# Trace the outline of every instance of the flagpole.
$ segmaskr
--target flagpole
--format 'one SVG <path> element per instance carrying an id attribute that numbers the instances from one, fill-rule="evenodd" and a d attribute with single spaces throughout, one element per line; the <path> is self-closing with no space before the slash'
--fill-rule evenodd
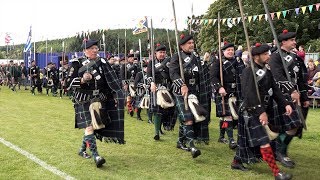
<path id="1" fill-rule="evenodd" d="M 52 46 L 50 51 L 51 53 L 50 58 L 50 62 L 52 62 L 52 55 L 53 57 Z"/>
<path id="2" fill-rule="evenodd" d="M 35 40 L 34 43 L 34 59 L 36 63 L 37 64 L 35 56 L 36 56 L 36 51 L 35 44 Z"/>
<path id="3" fill-rule="evenodd" d="M 170 51 L 170 56 L 172 57 L 173 56 L 172 51 L 170 40 L 169 35 L 168 29 L 166 29 L 167 33 L 167 37 Z"/>
<path id="4" fill-rule="evenodd" d="M 126 38 L 127 34 L 126 36 L 126 28 L 125 31 L 125 45 L 124 43 L 125 47 L 124 52 L 125 50 L 124 55 L 125 63 L 124 61 L 125 67 L 125 78 L 123 79 L 127 80 L 127 67 L 126 69 L 127 64 L 126 66 L 127 61 L 127 57 L 126 53 L 127 51 Z"/>
<path id="5" fill-rule="evenodd" d="M 150 34 L 150 48 L 151 56 L 150 56 L 152 64 L 152 78 L 154 82 L 155 80 L 155 61 L 154 54 L 155 56 L 154 45 L 154 39 L 153 24 L 152 18 L 150 18 L 150 23 L 151 27 Z M 156 94 L 154 91 L 152 94 L 153 102 L 153 106 L 156 106 Z"/>
<path id="6" fill-rule="evenodd" d="M 106 49 L 105 36 L 103 32 L 102 37 L 103 44 L 104 50 L 104 55 L 106 59 Z"/>
<path id="7" fill-rule="evenodd" d="M 192 2 L 191 11 L 191 18 L 189 30 L 189 33 L 191 36 L 192 32 L 192 26 L 193 12 L 193 4 Z"/>
<path id="8" fill-rule="evenodd" d="M 46 66 L 48 63 L 48 37 L 46 40 Z"/>
<path id="9" fill-rule="evenodd" d="M 120 60 L 120 44 L 119 33 L 118 36 L 118 57 Z"/>

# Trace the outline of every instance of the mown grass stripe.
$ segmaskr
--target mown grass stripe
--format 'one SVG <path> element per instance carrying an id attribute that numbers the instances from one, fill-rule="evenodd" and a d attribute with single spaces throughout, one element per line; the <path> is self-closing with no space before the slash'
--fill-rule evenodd
<path id="1" fill-rule="evenodd" d="M 69 175 L 64 172 L 61 171 L 55 167 L 50 165 L 38 158 L 34 155 L 24 150 L 0 137 L 0 142 L 7 146 L 8 147 L 12 149 L 25 156 L 29 159 L 38 164 L 42 167 L 55 174 L 67 180 L 74 180 L 75 178 Z"/>

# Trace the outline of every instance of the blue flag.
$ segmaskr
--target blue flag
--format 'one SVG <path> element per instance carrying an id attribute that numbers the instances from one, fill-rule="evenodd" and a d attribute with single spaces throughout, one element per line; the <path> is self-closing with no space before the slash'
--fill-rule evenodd
<path id="1" fill-rule="evenodd" d="M 31 37 L 32 39 L 32 28 L 30 25 L 30 30 L 28 36 L 27 41 L 24 48 L 24 52 L 27 52 L 31 50 L 32 46 Z"/>
<path id="2" fill-rule="evenodd" d="M 145 18 L 139 20 L 136 26 L 133 30 L 133 35 L 139 34 L 145 32 L 149 31 L 148 30 L 148 22 L 146 17 L 143 17 Z"/>

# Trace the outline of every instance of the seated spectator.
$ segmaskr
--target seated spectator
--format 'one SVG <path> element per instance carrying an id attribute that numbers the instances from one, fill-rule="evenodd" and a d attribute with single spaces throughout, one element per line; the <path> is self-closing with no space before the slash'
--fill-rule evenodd
<path id="1" fill-rule="evenodd" d="M 314 63 L 313 59 L 309 59 L 307 66 L 308 65 L 308 85 L 310 88 L 308 91 L 308 95 L 312 94 L 314 91 L 315 90 L 311 87 L 314 85 L 314 81 L 313 78 L 318 71 L 315 67 L 315 63 Z"/>

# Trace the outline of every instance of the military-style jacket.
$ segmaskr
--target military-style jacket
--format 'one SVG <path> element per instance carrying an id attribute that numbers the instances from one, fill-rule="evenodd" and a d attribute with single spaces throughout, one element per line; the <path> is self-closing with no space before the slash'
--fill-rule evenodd
<path id="1" fill-rule="evenodd" d="M 270 65 L 271 71 L 276 81 L 283 93 L 289 94 L 289 95 L 295 90 L 299 91 L 301 95 L 301 101 L 303 102 L 308 100 L 307 93 L 308 86 L 307 83 L 307 70 L 304 63 L 302 59 L 295 54 L 291 52 L 288 52 L 284 50 L 282 50 L 283 54 L 285 55 L 284 59 L 285 65 L 282 64 L 282 62 L 279 51 L 277 51 L 271 55 L 271 58 L 268 64 Z M 285 71 L 284 66 L 287 68 L 289 73 L 290 79 L 287 78 Z"/>
<path id="2" fill-rule="evenodd" d="M 237 60 L 236 58 L 228 59 L 223 56 L 222 55 L 222 59 L 223 67 L 222 65 L 223 77 L 223 86 L 225 89 L 227 93 L 236 92 L 235 96 L 239 98 L 241 97 L 240 90 L 241 92 L 241 84 L 240 82 L 242 71 L 245 67 L 245 66 L 242 60 Z M 222 87 L 220 75 L 220 63 L 219 59 L 216 59 L 212 64 L 210 72 L 213 88 L 214 88 L 217 93 L 219 89 L 221 87 Z"/>
<path id="3" fill-rule="evenodd" d="M 33 66 L 29 67 L 29 74 L 31 78 L 39 78 L 40 76 L 40 68 L 37 66 Z"/>
<path id="4" fill-rule="evenodd" d="M 248 67 L 243 70 L 241 83 L 242 91 L 243 103 L 242 108 L 245 109 L 258 116 L 264 112 L 269 112 L 273 110 L 273 100 L 275 100 L 280 108 L 278 108 L 284 110 L 284 107 L 290 104 L 285 99 L 281 91 L 276 83 L 272 74 L 270 68 L 261 66 L 255 63 L 254 64 L 254 70 L 258 86 L 260 97 L 261 102 L 259 102 L 258 96 L 256 92 L 256 87 L 254 81 L 253 73 L 251 67 Z"/>
<path id="5" fill-rule="evenodd" d="M 120 78 L 122 81 L 122 83 L 123 85 L 128 84 L 131 82 L 135 82 L 134 81 L 136 75 L 139 71 L 139 64 L 129 63 L 125 64 L 123 64 L 120 68 Z M 126 75 L 125 72 L 125 71 L 127 71 Z"/>
<path id="6" fill-rule="evenodd" d="M 148 64 L 147 71 L 148 83 L 149 85 L 152 81 L 153 82 L 158 86 L 164 86 L 169 89 L 170 89 L 172 83 L 170 77 L 169 72 L 170 58 L 166 58 L 162 60 L 159 60 L 155 58 L 154 67 L 155 79 L 153 79 L 152 72 L 152 64 L 151 60 Z"/>
<path id="7" fill-rule="evenodd" d="M 204 82 L 204 77 L 200 77 L 200 72 L 202 76 L 203 71 L 201 73 L 202 68 L 198 55 L 195 53 L 187 53 L 182 51 L 180 52 L 183 65 L 183 70 L 185 81 L 182 80 L 180 73 L 179 58 L 177 53 L 173 55 L 170 62 L 169 69 L 170 77 L 173 83 L 173 91 L 176 93 L 180 93 L 182 84 L 186 84 L 188 88 L 189 92 L 198 93 L 200 88 L 200 83 L 202 79 Z"/>

